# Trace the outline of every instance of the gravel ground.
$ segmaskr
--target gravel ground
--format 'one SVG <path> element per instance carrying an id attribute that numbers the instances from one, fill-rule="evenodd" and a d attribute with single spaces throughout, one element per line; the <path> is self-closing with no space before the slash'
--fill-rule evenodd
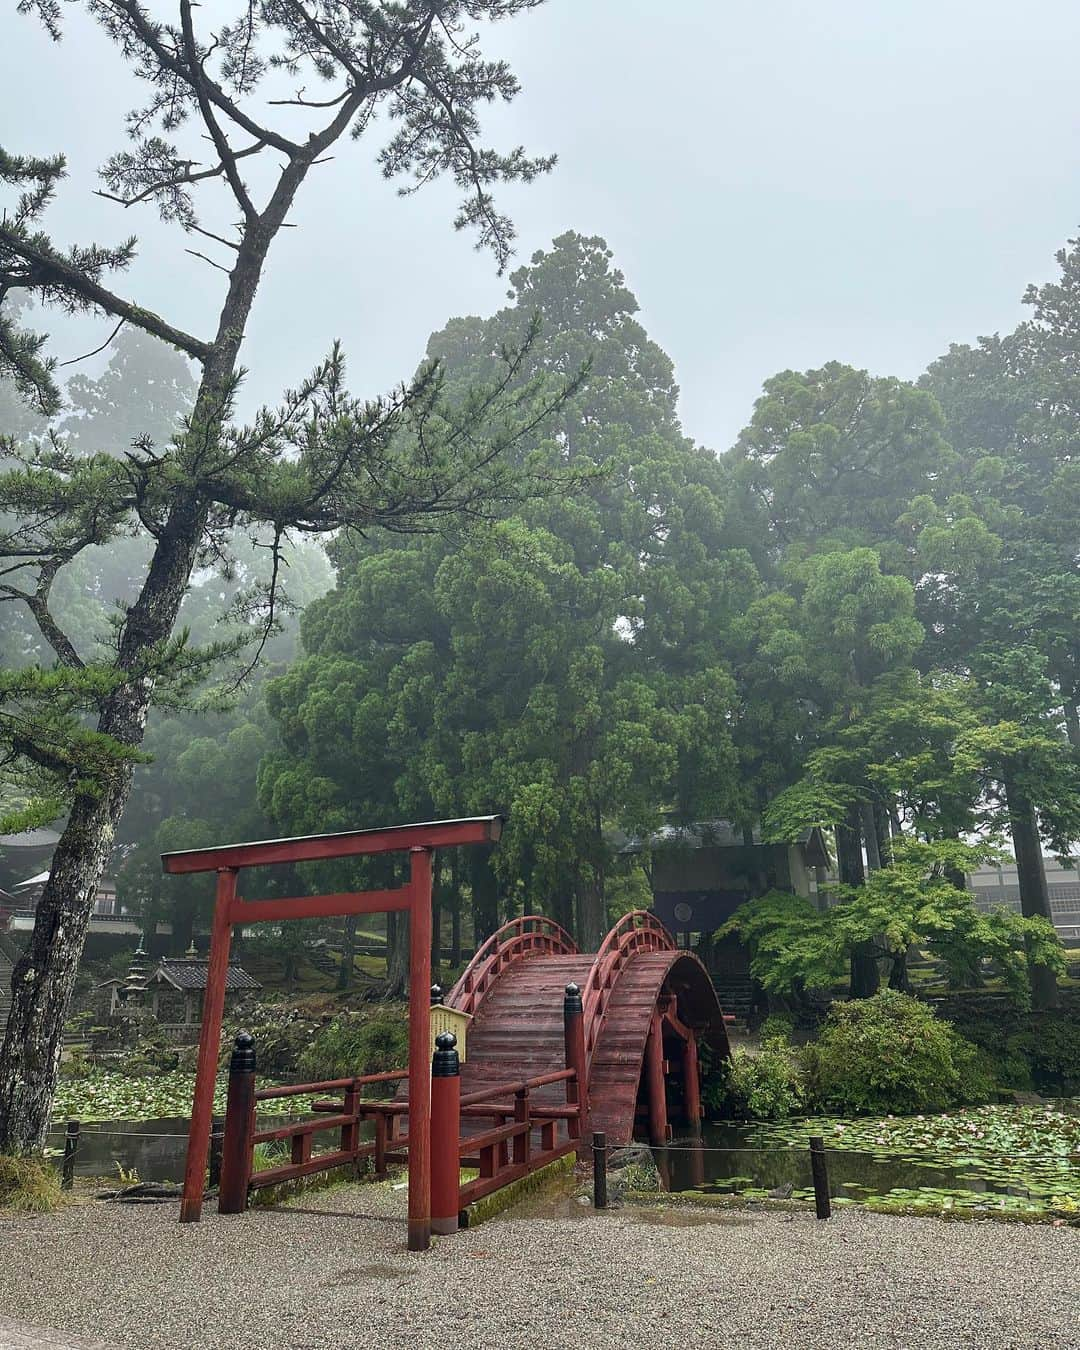
<path id="1" fill-rule="evenodd" d="M 407 1253 L 400 1214 L 404 1194 L 385 1184 L 317 1192 L 293 1207 L 177 1225 L 175 1207 L 81 1205 L 44 1218 L 0 1219 L 0 1345 L 36 1343 L 3 1340 L 3 1316 L 100 1340 L 110 1347 L 264 1350 L 321 1350 L 343 1344 L 482 1350 L 587 1350 L 591 1347 L 735 1344 L 742 1350 L 913 1347 L 1074 1348 L 1080 1345 L 1080 1231 L 1047 1227 L 895 1218 L 846 1209 L 824 1224 L 808 1213 L 617 1210 L 598 1215 L 569 1205 L 564 1216 L 505 1217 L 440 1242 L 427 1254 Z"/>

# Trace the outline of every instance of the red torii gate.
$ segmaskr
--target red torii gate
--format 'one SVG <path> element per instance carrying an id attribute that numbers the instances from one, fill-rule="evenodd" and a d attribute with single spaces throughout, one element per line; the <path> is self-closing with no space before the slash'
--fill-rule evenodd
<path id="1" fill-rule="evenodd" d="M 432 853 L 435 848 L 494 842 L 501 836 L 502 817 L 490 816 L 230 845 L 162 854 L 163 869 L 167 874 L 218 873 L 180 1220 L 197 1223 L 201 1216 L 232 927 L 259 922 L 404 911 L 409 914 L 409 1058 L 408 1245 L 411 1250 L 427 1250 L 431 1235 L 429 1002 L 431 981 L 432 887 Z M 238 874 L 241 868 L 391 853 L 410 853 L 410 881 L 395 889 L 279 899 L 244 900 L 237 893 Z"/>

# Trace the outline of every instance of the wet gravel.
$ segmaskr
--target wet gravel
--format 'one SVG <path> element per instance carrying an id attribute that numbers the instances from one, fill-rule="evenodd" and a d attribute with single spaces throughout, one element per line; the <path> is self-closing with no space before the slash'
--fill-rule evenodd
<path id="1" fill-rule="evenodd" d="M 808 1213 L 619 1210 L 503 1218 L 438 1242 L 427 1255 L 406 1251 L 401 1213 L 404 1193 L 383 1185 L 339 1189 L 308 1196 L 294 1207 L 227 1217 L 209 1213 L 201 1225 L 179 1226 L 175 1206 L 129 1207 L 88 1204 L 36 1219 L 0 1219 L 0 1347 L 5 1318 L 99 1339 L 108 1347 L 264 1350 L 323 1350 L 332 1345 L 457 1346 L 471 1350 L 578 1350 L 582 1347 L 738 1345 L 740 1350 L 905 1347 L 1076 1348 L 1080 1343 L 1080 1231 L 1037 1226 L 895 1218 L 846 1209 L 824 1224 Z"/>

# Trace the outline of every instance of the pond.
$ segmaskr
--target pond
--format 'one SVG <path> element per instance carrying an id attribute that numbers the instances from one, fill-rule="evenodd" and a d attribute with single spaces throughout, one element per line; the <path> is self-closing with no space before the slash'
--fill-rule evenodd
<path id="1" fill-rule="evenodd" d="M 75 1119 L 81 1122 L 80 1140 L 75 1169 L 77 1175 L 118 1178 L 120 1170 L 135 1173 L 141 1181 L 178 1181 L 183 1178 L 190 1110 L 194 1088 L 194 1075 L 180 1071 L 165 1072 L 151 1077 L 135 1077 L 98 1068 L 80 1076 L 60 1079 L 47 1146 L 54 1152 L 63 1148 L 66 1119 Z M 296 1097 L 282 1103 L 276 1115 L 269 1109 L 258 1118 L 269 1127 L 303 1114 L 309 1108 L 310 1098 Z M 216 1085 L 214 1109 L 219 1116 L 224 1113 L 226 1081 L 222 1074 Z"/>
<path id="2" fill-rule="evenodd" d="M 808 1143 L 811 1135 L 822 1135 L 827 1149 L 830 1190 L 837 1202 L 935 1213 L 951 1209 L 990 1209 L 1015 1213 L 1080 1215 L 1080 1109 L 1075 1101 L 1035 1107 L 990 1106 L 932 1116 L 848 1120 L 831 1118 L 792 1121 L 777 1125 L 706 1124 L 699 1140 L 679 1140 L 655 1152 L 664 1189 L 760 1198 L 773 1193 L 799 1199 L 812 1199 Z"/>

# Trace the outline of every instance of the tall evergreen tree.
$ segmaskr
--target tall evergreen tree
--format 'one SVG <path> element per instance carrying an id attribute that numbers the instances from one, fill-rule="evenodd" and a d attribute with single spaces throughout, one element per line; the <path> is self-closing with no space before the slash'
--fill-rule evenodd
<path id="1" fill-rule="evenodd" d="M 541 328 L 520 376 L 544 384 L 588 364 L 589 378 L 517 452 L 524 464 L 550 472 L 564 466 L 584 476 L 580 491 L 515 507 L 494 524 L 403 542 L 376 535 L 338 547 L 339 587 L 307 615 L 302 632 L 309 659 L 271 689 L 271 706 L 281 726 L 285 755 L 263 767 L 263 796 L 274 814 L 299 820 L 312 793 L 329 793 L 338 810 L 367 810 L 376 791 L 381 805 L 430 802 L 435 811 L 500 810 L 510 817 L 494 863 L 508 904 L 545 908 L 594 948 L 606 927 L 605 879 L 612 862 L 606 828 L 649 830 L 667 807 L 679 818 L 737 807 L 741 791 L 729 725 L 735 693 L 722 653 L 731 625 L 758 588 L 756 572 L 746 551 L 729 548 L 723 471 L 714 457 L 690 444 L 679 429 L 672 363 L 640 327 L 635 301 L 603 240 L 568 233 L 511 276 L 511 305 L 490 319 L 457 319 L 432 338 L 427 352 L 441 361 L 451 389 L 490 379 L 499 346 L 517 341 L 536 311 Z M 497 920 L 489 906 L 479 914 L 481 932 Z M 478 874 L 473 891 L 492 895 Z"/>

